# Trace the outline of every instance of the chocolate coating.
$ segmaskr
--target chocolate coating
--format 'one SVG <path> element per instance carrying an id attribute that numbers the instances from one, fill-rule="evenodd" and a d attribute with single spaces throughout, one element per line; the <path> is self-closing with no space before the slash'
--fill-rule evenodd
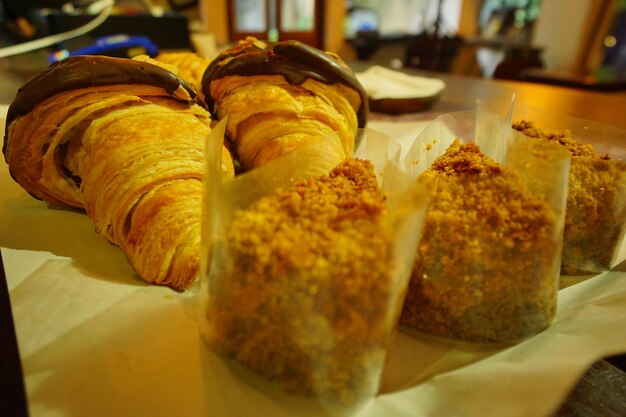
<path id="1" fill-rule="evenodd" d="M 361 129 L 366 126 L 369 109 L 367 94 L 353 72 L 340 58 L 297 41 L 290 40 L 282 42 L 274 43 L 265 41 L 241 43 L 221 53 L 208 67 L 203 75 L 202 88 L 209 111 L 214 114 L 215 101 L 210 92 L 210 83 L 214 80 L 233 75 L 245 76 L 264 75 L 282 75 L 290 84 L 297 85 L 304 83 L 307 79 L 311 79 L 328 84 L 341 83 L 353 89 L 359 93 L 361 103 L 357 113 L 358 125 Z"/>
<path id="2" fill-rule="evenodd" d="M 68 58 L 50 65 L 48 69 L 33 78 L 19 89 L 7 112 L 6 127 L 8 132 L 8 127 L 15 118 L 29 112 L 38 104 L 46 99 L 62 92 L 74 89 L 117 84 L 146 84 L 162 88 L 171 94 L 180 87 L 185 88 L 192 99 L 196 97 L 196 91 L 171 72 L 156 65 L 131 59 L 83 55 Z M 7 138 L 5 133 L 5 147 Z"/>
<path id="3" fill-rule="evenodd" d="M 196 91 L 173 73 L 156 65 L 131 59 L 84 55 L 71 57 L 51 64 L 47 69 L 33 78 L 19 89 L 7 112 L 3 151 L 6 160 L 6 149 L 8 141 L 8 127 L 18 116 L 28 113 L 38 104 L 50 97 L 68 90 L 98 86 L 121 84 L 146 84 L 162 88 L 171 95 L 180 87 L 184 88 L 195 101 Z"/>

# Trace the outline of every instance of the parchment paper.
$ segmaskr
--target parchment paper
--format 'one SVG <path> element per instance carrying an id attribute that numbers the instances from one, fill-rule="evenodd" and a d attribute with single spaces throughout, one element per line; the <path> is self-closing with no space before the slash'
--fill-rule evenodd
<path id="1" fill-rule="evenodd" d="M 183 294 L 145 284 L 135 274 L 120 251 L 95 233 L 91 221 L 83 214 L 45 205 L 26 194 L 10 177 L 5 163 L 0 169 L 0 242 L 9 286 L 31 416 L 246 416 L 266 415 L 279 405 L 255 388 L 235 383 L 201 341 L 197 327 L 195 291 Z M 419 335 L 396 333 L 383 378 L 382 393 L 363 410 L 362 416 L 547 416 L 555 411 L 591 363 L 607 355 L 626 352 L 626 262 L 622 262 L 610 272 L 589 278 L 560 291 L 557 315 L 551 328 L 515 346 L 481 346 L 456 344 Z M 424 123 L 417 123 L 414 132 L 396 136 L 401 144 L 418 134 Z M 626 259 L 624 244 L 619 259 Z"/>

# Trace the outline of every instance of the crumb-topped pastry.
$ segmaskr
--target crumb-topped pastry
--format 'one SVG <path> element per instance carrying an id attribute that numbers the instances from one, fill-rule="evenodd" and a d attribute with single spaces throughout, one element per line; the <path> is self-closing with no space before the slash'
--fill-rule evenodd
<path id="1" fill-rule="evenodd" d="M 554 259 L 561 247 L 555 241 L 555 215 L 543 199 L 529 192 L 514 171 L 493 161 L 482 153 L 477 145 L 456 142 L 420 176 L 418 181 L 425 185 L 431 197 L 431 203 L 427 212 L 422 239 L 419 244 L 415 264 L 400 320 L 401 324 L 440 336 L 471 341 L 490 342 L 517 340 L 547 327 L 554 315 L 558 285 Z"/>
<path id="2" fill-rule="evenodd" d="M 342 404 L 352 404 L 361 397 L 375 395 L 389 336 L 397 317 L 389 309 L 394 286 L 392 275 L 393 233 L 387 219 L 386 198 L 379 188 L 370 162 L 358 159 L 347 159 L 327 175 L 300 181 L 288 189 L 280 189 L 236 213 L 223 242 L 218 242 L 213 249 L 229 262 L 216 277 L 212 271 L 208 305 L 206 309 L 208 327 L 207 342 L 215 351 L 232 358 L 276 383 L 288 392 L 321 398 Z"/>
<path id="3" fill-rule="evenodd" d="M 599 272 L 610 268 L 615 251 L 622 240 L 626 218 L 626 167 L 604 155 L 599 154 L 591 144 L 584 144 L 576 141 L 569 130 L 558 131 L 540 129 L 531 121 L 521 121 L 513 124 L 513 128 L 530 137 L 560 143 L 571 155 L 571 159 L 565 221 L 562 263 L 562 272 L 568 274 L 580 272 Z"/>

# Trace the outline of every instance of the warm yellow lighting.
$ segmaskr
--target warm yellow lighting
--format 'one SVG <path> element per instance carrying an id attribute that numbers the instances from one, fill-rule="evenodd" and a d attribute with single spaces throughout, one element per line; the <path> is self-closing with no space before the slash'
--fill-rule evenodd
<path id="1" fill-rule="evenodd" d="M 617 44 L 617 40 L 614 36 L 610 35 L 609 35 L 604 38 L 604 46 L 608 48 L 612 48 L 613 47 Z"/>

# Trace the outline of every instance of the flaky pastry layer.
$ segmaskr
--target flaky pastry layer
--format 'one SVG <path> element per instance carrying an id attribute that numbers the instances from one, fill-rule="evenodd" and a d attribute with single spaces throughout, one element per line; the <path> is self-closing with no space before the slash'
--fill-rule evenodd
<path id="1" fill-rule="evenodd" d="M 351 156 L 355 147 L 355 139 L 358 123 L 355 109 L 360 105 L 360 97 L 356 91 L 342 84 L 337 83 L 331 85 L 310 79 L 299 85 L 290 84 L 281 75 L 267 75 L 245 76 L 233 75 L 211 81 L 210 87 L 211 95 L 215 101 L 218 120 L 228 116 L 227 128 L 230 138 L 234 141 L 243 169 L 252 169 L 290 152 L 305 144 L 321 140 L 330 143 L 341 157 Z"/>
<path id="2" fill-rule="evenodd" d="M 199 267 L 202 187 L 204 168 L 204 148 L 210 132 L 210 120 L 208 112 L 199 106 L 174 99 L 160 87 L 136 84 L 72 89 L 53 96 L 36 105 L 30 112 L 18 117 L 9 125 L 5 153 L 12 174 L 16 181 L 32 195 L 44 201 L 84 209 L 94 222 L 98 231 L 108 240 L 122 248 L 138 274 L 146 281 L 169 286 L 178 290 L 186 289 L 197 275 Z M 228 151 L 223 147 L 223 170 L 226 175 L 233 175 L 233 164 Z"/>

